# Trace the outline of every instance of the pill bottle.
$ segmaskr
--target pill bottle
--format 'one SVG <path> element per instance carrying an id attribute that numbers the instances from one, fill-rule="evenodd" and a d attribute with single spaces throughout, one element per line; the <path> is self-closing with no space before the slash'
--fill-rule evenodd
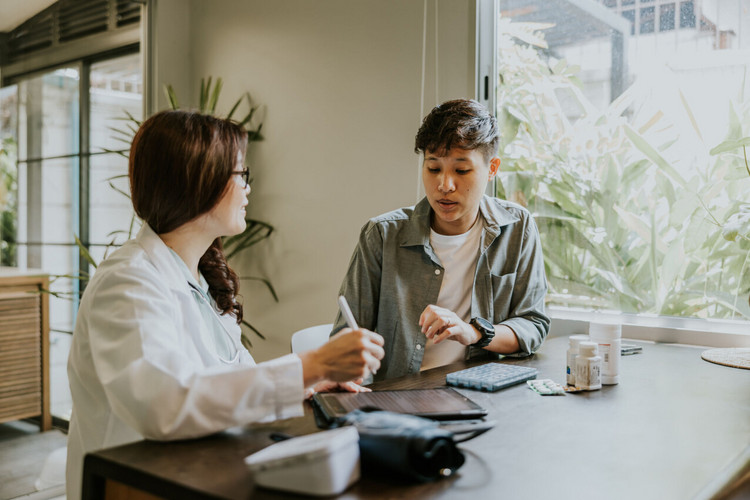
<path id="1" fill-rule="evenodd" d="M 585 335 L 574 335 L 569 337 L 569 347 L 567 351 L 566 362 L 566 381 L 568 385 L 576 386 L 576 358 L 579 353 L 579 344 L 580 342 L 589 340 L 589 336 Z"/>
<path id="2" fill-rule="evenodd" d="M 584 341 L 579 343 L 579 353 L 576 359 L 576 386 L 585 390 L 596 390 L 601 388 L 601 379 L 600 375 L 601 371 L 602 359 L 598 354 L 598 345 L 593 342 L 588 342 Z"/>
<path id="3" fill-rule="evenodd" d="M 589 328 L 589 334 L 591 341 L 598 344 L 598 351 L 602 359 L 601 383 L 605 385 L 611 385 L 618 384 L 621 352 L 621 325 L 612 323 L 599 323 L 591 322 Z"/>

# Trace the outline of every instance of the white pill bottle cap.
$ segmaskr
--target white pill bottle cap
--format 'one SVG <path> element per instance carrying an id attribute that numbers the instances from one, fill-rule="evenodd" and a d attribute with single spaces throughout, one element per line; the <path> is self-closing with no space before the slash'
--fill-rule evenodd
<path id="1" fill-rule="evenodd" d="M 592 342 L 588 342 L 584 341 L 579 343 L 579 354 L 583 357 L 593 357 L 598 355 L 598 344 Z"/>
<path id="2" fill-rule="evenodd" d="M 569 346 L 573 346 L 577 349 L 580 343 L 584 341 L 590 341 L 590 337 L 587 335 L 573 335 L 569 337 Z"/>
<path id="3" fill-rule="evenodd" d="M 591 322 L 589 326 L 589 335 L 592 340 L 612 340 L 621 338 L 621 324 L 617 323 Z"/>

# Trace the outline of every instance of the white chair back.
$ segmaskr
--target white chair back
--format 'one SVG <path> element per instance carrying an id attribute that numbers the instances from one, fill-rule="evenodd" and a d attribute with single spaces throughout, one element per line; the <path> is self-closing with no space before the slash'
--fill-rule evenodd
<path id="1" fill-rule="evenodd" d="M 293 334 L 291 338 L 291 344 L 292 352 L 297 354 L 317 348 L 323 345 L 328 339 L 333 326 L 333 324 L 324 324 L 310 327 L 298 331 Z"/>

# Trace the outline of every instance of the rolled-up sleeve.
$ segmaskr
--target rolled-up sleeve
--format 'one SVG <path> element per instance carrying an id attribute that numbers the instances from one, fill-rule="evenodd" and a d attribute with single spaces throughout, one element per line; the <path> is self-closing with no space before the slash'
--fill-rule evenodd
<path id="1" fill-rule="evenodd" d="M 531 355 L 538 349 L 549 332 L 550 320 L 545 311 L 545 299 L 547 286 L 541 242 L 538 231 L 533 219 L 529 216 L 526 220 L 516 274 L 516 278 L 513 288 L 510 313 L 508 317 L 500 323 L 508 326 L 516 333 L 520 349 L 518 354 L 525 355 Z"/>
<path id="2" fill-rule="evenodd" d="M 544 270 L 544 260 L 539 232 L 530 214 L 526 212 L 522 222 L 522 232 L 516 233 L 516 238 L 521 237 L 520 250 L 515 258 L 516 266 L 509 315 L 499 323 L 512 329 L 518 339 L 519 351 L 514 355 L 521 356 L 527 356 L 534 353 L 542 344 L 549 331 L 550 320 L 545 312 L 544 299 L 547 293 L 547 280 Z"/>

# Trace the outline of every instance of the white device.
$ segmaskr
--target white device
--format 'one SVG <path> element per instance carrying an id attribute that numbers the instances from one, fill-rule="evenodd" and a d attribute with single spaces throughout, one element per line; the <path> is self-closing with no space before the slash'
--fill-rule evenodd
<path id="1" fill-rule="evenodd" d="M 245 462 L 253 473 L 256 484 L 268 488 L 309 495 L 324 496 L 338 495 L 360 478 L 359 434 L 354 426 L 348 426 L 293 438 L 273 444 L 245 458 Z"/>

